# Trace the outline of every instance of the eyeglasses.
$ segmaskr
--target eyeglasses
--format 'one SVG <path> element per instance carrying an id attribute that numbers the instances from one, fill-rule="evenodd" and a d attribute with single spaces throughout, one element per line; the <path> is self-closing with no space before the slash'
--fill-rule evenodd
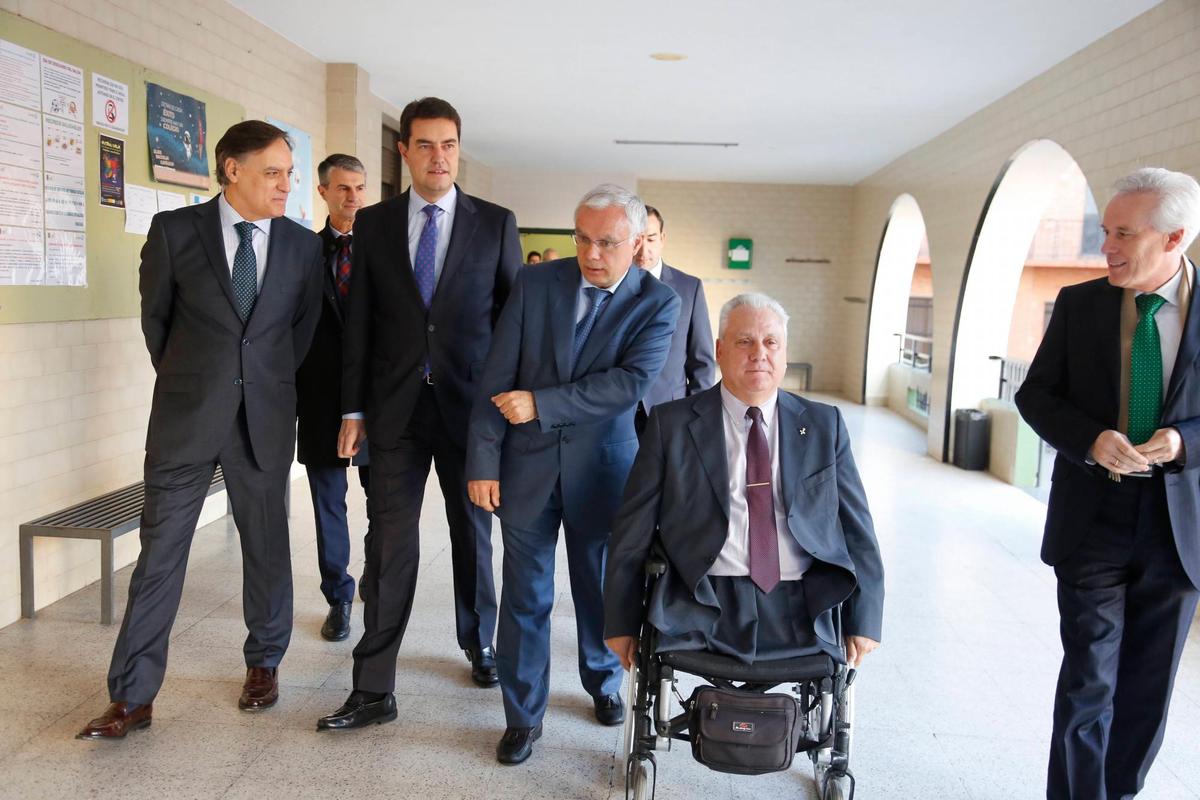
<path id="1" fill-rule="evenodd" d="M 613 250 L 629 241 L 634 237 L 629 237 L 623 240 L 617 241 L 610 241 L 605 239 L 593 240 L 579 233 L 573 233 L 572 236 L 573 241 L 579 249 L 588 250 L 593 244 L 602 251 L 608 251 Z"/>

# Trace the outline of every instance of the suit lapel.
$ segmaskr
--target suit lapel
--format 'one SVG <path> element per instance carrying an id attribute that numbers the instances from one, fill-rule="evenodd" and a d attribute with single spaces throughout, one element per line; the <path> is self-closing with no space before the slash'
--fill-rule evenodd
<path id="1" fill-rule="evenodd" d="M 550 304 L 549 315 L 557 372 L 561 383 L 569 383 L 571 379 L 571 353 L 573 345 L 577 299 L 581 278 L 576 259 L 564 259 L 557 267 L 557 280 L 553 294 L 547 299 Z"/>
<path id="2" fill-rule="evenodd" d="M 271 219 L 267 259 L 262 282 L 254 308 L 251 314 L 251 319 L 264 302 L 269 302 L 271 298 L 279 295 L 275 290 L 278 283 L 285 279 L 284 271 L 289 263 L 295 263 L 295 259 L 291 257 L 290 251 L 293 241 L 289 233 L 287 222 L 284 218 Z"/>
<path id="3" fill-rule="evenodd" d="M 806 443 L 807 430 L 800 421 L 806 409 L 788 393 L 781 391 L 777 395 L 777 418 L 780 467 L 781 493 L 785 516 L 793 509 L 798 482 L 809 472 L 803 468 L 803 463 L 808 454 Z"/>
<path id="4" fill-rule="evenodd" d="M 436 304 L 443 286 L 447 285 L 456 275 L 478 225 L 478 219 L 475 205 L 467 195 L 456 186 L 455 215 L 450 234 L 447 252 L 441 273 L 436 283 L 431 305 Z"/>
<path id="5" fill-rule="evenodd" d="M 197 232 L 217 281 L 236 313 L 240 313 L 237 301 L 233 291 L 229 265 L 225 253 L 225 248 L 220 219 L 219 202 L 220 194 L 211 200 L 197 207 L 195 222 Z"/>
<path id="6" fill-rule="evenodd" d="M 327 221 L 326 227 L 320 233 L 323 242 L 324 264 L 324 272 L 322 284 L 325 301 L 330 307 L 337 321 L 342 322 L 342 311 L 337 292 L 337 287 L 334 275 L 337 265 L 337 255 L 339 251 L 339 237 L 334 236 Z"/>
<path id="7" fill-rule="evenodd" d="M 408 214 L 411 188 L 400 194 L 393 204 L 384 237 L 387 244 L 381 250 L 381 257 L 389 261 L 396 260 L 394 268 L 397 272 L 397 279 L 418 309 L 424 307 L 417 284 L 409 252 L 408 230 L 409 224 Z"/>
<path id="8" fill-rule="evenodd" d="M 606 347 L 628 313 L 634 306 L 641 293 L 642 269 L 632 265 L 600 316 L 588 336 L 572 374 L 579 375 L 592 364 L 602 350 Z"/>
<path id="9" fill-rule="evenodd" d="M 687 425 L 694 445 L 700 457 L 700 463 L 728 523 L 730 511 L 728 462 L 725 447 L 724 418 L 719 384 L 702 393 L 693 404 L 693 413 L 697 416 Z"/>
<path id="10" fill-rule="evenodd" d="M 1200 300 L 1198 302 L 1195 269 L 1189 260 L 1188 265 L 1192 270 L 1190 283 L 1191 289 L 1187 314 L 1181 337 L 1179 349 L 1163 405 L 1164 411 L 1169 408 L 1191 371 L 1192 366 L 1200 352 Z"/>

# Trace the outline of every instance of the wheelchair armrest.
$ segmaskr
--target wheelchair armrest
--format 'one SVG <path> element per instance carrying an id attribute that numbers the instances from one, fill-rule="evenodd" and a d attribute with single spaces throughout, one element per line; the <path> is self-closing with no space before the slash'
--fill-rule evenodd
<path id="1" fill-rule="evenodd" d="M 647 575 L 654 578 L 661 577 L 665 572 L 667 568 L 667 554 L 663 548 L 660 540 L 656 537 L 653 543 L 649 554 L 645 563 L 645 570 Z"/>

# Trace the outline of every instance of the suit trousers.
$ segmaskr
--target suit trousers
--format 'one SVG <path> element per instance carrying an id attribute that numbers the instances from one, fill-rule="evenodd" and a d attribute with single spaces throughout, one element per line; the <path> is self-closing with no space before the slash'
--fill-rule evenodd
<path id="1" fill-rule="evenodd" d="M 346 496 L 348 487 L 347 468 L 339 466 L 329 467 L 307 466 L 306 470 L 314 511 L 318 564 L 321 577 L 321 591 L 329 605 L 354 601 L 355 582 L 348 572 L 351 547 L 347 513 Z M 369 466 L 362 466 L 358 468 L 359 483 L 369 497 Z"/>
<path id="2" fill-rule="evenodd" d="M 579 677 L 584 688 L 593 698 L 619 692 L 624 673 L 619 661 L 604 643 L 602 581 L 610 529 L 596 526 L 594 508 L 564 509 L 561 486 L 557 484 L 540 516 L 526 529 L 502 523 L 504 550 L 502 592 L 497 643 L 497 665 L 508 727 L 531 727 L 540 723 L 547 707 L 550 675 L 551 615 L 555 594 L 555 554 L 560 523 L 564 530 L 572 598 L 575 610 Z"/>
<path id="3" fill-rule="evenodd" d="M 1200 595 L 1184 573 L 1172 534 L 1162 473 L 1149 478 L 1126 478 L 1107 487 L 1095 520 L 1078 550 L 1056 566 L 1061 636 L 1064 652 L 1056 693 L 1046 795 L 1053 800 L 1112 800 L 1132 797 L 1139 791 L 1163 740 L 1169 702 L 1182 650 Z"/>
<path id="4" fill-rule="evenodd" d="M 248 634 L 243 648 L 246 666 L 278 667 L 290 640 L 293 612 L 291 563 L 285 491 L 290 464 L 271 470 L 261 470 L 254 460 L 243 408 L 213 463 L 188 464 L 145 458 L 145 497 L 140 529 L 141 551 L 131 580 L 124 617 L 111 660 L 107 683 L 111 700 L 142 704 L 152 702 L 162 685 L 166 667 L 169 638 L 181 598 L 191 543 L 216 464 L 221 466 L 241 546 L 243 575 L 243 612 Z"/>
<path id="5" fill-rule="evenodd" d="M 491 515 L 471 503 L 466 492 L 465 453 L 454 444 L 431 385 L 424 385 L 399 446 L 388 450 L 374 443 L 370 444 L 372 491 L 367 501 L 372 530 L 366 541 L 366 557 L 361 590 L 364 603 L 364 634 L 354 650 L 354 687 L 369 692 L 392 692 L 395 687 L 396 660 L 414 600 L 419 556 L 419 524 L 423 497 L 432 460 L 442 491 L 449 528 L 454 582 L 456 632 L 459 646 L 466 651 L 491 646 L 496 622 L 495 584 L 492 566 Z"/>

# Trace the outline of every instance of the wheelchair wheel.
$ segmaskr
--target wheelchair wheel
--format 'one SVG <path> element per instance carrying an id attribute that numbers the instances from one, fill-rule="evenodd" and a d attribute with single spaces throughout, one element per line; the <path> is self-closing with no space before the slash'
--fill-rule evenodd
<path id="1" fill-rule="evenodd" d="M 626 800 L 652 800 L 654 795 L 652 780 L 645 761 L 638 759 L 627 761 L 626 782 Z"/>
<path id="2" fill-rule="evenodd" d="M 623 742 L 623 754 L 627 764 L 634 752 L 634 743 L 637 731 L 638 717 L 637 711 L 639 682 L 638 678 L 640 671 L 635 663 L 634 668 L 628 672 L 626 707 Z"/>
<path id="3" fill-rule="evenodd" d="M 826 783 L 821 796 L 821 800 L 849 800 L 853 795 L 851 783 L 850 779 L 845 776 L 836 776 L 830 775 Z"/>

